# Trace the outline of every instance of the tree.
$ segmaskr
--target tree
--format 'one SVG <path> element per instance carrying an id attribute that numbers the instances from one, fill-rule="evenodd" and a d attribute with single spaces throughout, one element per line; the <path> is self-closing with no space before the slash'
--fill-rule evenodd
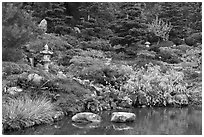
<path id="1" fill-rule="evenodd" d="M 108 24 L 112 21 L 114 20 L 114 14 L 113 14 L 117 6 L 117 4 L 113 3 L 106 3 L 96 2 L 93 2 L 89 3 L 83 3 L 79 8 L 81 18 L 85 19 L 79 23 L 78 26 L 82 31 L 82 35 L 84 35 L 84 39 L 86 40 L 90 40 L 94 38 L 99 38 L 108 39 L 112 32 L 109 28 L 108 30 Z"/>
<path id="2" fill-rule="evenodd" d="M 22 9 L 22 3 L 19 3 L 6 2 L 2 3 L 2 33 L 3 61 L 18 61 L 16 60 L 20 59 L 20 50 L 23 45 L 30 40 L 35 38 L 39 33 L 40 35 L 40 31 L 34 21 L 32 17 L 29 13 Z"/>
<path id="3" fill-rule="evenodd" d="M 172 22 L 170 23 L 174 26 L 171 32 L 170 33 L 170 39 L 176 36 L 180 38 L 184 38 L 194 31 L 196 32 L 201 31 L 202 31 L 201 26 L 202 26 L 201 19 L 201 9 L 202 3 L 196 2 L 179 2 L 175 3 L 171 2 L 163 2 L 165 3 L 161 3 L 161 10 L 159 14 L 159 18 L 161 18 L 165 20 L 165 21 Z"/>
<path id="4" fill-rule="evenodd" d="M 137 3 L 130 2 L 126 3 L 122 3 L 120 6 L 120 10 L 121 9 L 116 15 L 116 20 L 112 23 L 111 28 L 112 29 L 113 29 L 116 36 L 112 39 L 113 45 L 117 44 L 126 45 L 130 45 L 146 39 L 147 28 L 145 16 L 144 18 L 143 13 L 143 3 Z M 114 40 L 115 42 L 115 43 L 113 42 Z"/>
<path id="5" fill-rule="evenodd" d="M 52 4 L 51 2 L 49 8 L 45 11 L 46 15 L 45 19 L 48 21 L 48 32 L 50 32 L 60 34 L 69 34 L 71 31 L 71 24 L 72 16 L 67 16 L 66 13 L 66 9 L 64 3 L 65 2 L 53 2 Z"/>

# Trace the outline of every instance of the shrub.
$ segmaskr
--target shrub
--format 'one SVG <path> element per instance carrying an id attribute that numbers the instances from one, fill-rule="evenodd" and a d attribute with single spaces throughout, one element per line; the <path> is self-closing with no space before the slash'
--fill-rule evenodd
<path id="1" fill-rule="evenodd" d="M 172 49 L 168 47 L 160 47 L 159 50 L 160 50 L 158 54 L 159 57 L 161 57 L 161 60 L 165 62 L 173 64 L 176 63 L 180 63 L 181 61 L 180 56 L 179 58 L 179 54 L 181 57 L 182 53 L 181 55 L 177 49 L 177 51 Z"/>
<path id="2" fill-rule="evenodd" d="M 26 95 L 22 96 L 21 96 L 14 98 L 3 99 L 2 106 L 2 113 L 3 117 L 2 122 L 3 120 L 3 128 L 6 129 L 19 129 L 23 127 L 27 127 L 32 126 L 35 124 L 48 123 L 52 121 L 53 121 L 54 114 L 56 113 L 55 108 L 55 106 L 48 100 L 44 97 L 40 97 L 35 99 L 32 99 Z"/>
<path id="3" fill-rule="evenodd" d="M 95 64 L 101 66 L 99 65 L 103 65 L 106 61 L 106 59 L 104 53 L 100 51 L 94 50 L 89 50 L 85 51 L 82 51 L 78 54 L 80 55 L 73 56 L 73 57 L 70 61 L 70 63 L 75 65 L 76 66 L 87 67 Z"/>
<path id="4" fill-rule="evenodd" d="M 66 35 L 62 37 L 71 45 L 73 45 L 73 47 L 77 47 L 79 44 L 79 39 L 78 41 L 77 37 L 69 35 Z"/>
<path id="5" fill-rule="evenodd" d="M 153 51 L 141 50 L 137 53 L 137 57 L 138 56 L 142 58 L 150 58 L 154 59 L 156 55 L 157 54 Z"/>
<path id="6" fill-rule="evenodd" d="M 172 27 L 171 23 L 169 23 L 169 24 L 165 22 L 161 19 L 157 18 L 159 17 L 157 15 L 155 20 L 153 20 L 152 24 L 149 24 L 148 27 L 149 31 L 152 32 L 157 36 L 161 38 L 165 41 L 168 40 L 169 36 L 169 32 L 171 31 Z"/>
<path id="7" fill-rule="evenodd" d="M 61 37 L 54 34 L 44 34 L 39 36 L 38 37 L 38 38 L 29 42 L 28 44 L 30 45 L 30 48 L 37 52 L 41 51 L 44 47 L 45 44 L 48 44 L 49 48 L 53 50 L 54 51 L 56 51 L 61 50 L 61 51 L 69 49 L 73 46 L 69 44 L 64 37 Z"/>
<path id="8" fill-rule="evenodd" d="M 184 66 L 185 64 L 187 68 L 188 65 L 188 67 L 196 69 L 201 70 L 202 62 L 202 54 L 201 45 L 200 47 L 192 48 L 189 50 L 188 49 L 184 55 L 183 53 L 182 59 L 184 63 L 183 64 Z"/>
<path id="9" fill-rule="evenodd" d="M 106 51 L 111 50 L 111 44 L 110 46 L 109 41 L 101 39 L 96 39 L 98 40 L 94 40 L 86 42 L 84 41 L 79 44 L 81 44 L 81 48 L 85 49 L 89 48 L 99 50 Z"/>
<path id="10" fill-rule="evenodd" d="M 10 48 L 2 48 L 2 59 L 3 61 L 7 61 L 16 62 L 22 59 L 23 57 L 22 51 L 18 49 Z"/>
<path id="11" fill-rule="evenodd" d="M 202 32 L 198 32 L 200 33 L 194 33 L 185 39 L 185 43 L 190 46 L 196 46 L 197 43 L 202 43 Z"/>
<path id="12" fill-rule="evenodd" d="M 160 66 L 154 66 L 151 64 L 147 64 L 145 70 L 145 68 L 141 68 L 136 71 L 135 74 L 130 76 L 130 78 L 127 82 L 123 87 L 125 90 L 125 92 L 129 92 L 129 94 L 136 94 L 139 98 L 140 99 L 145 98 L 146 102 L 145 106 L 146 105 L 155 106 L 166 106 L 169 95 L 173 93 L 178 94 L 182 94 L 186 92 L 186 89 L 184 81 L 183 82 L 184 75 L 182 72 L 178 72 L 174 70 L 170 69 L 165 72 L 161 72 L 161 70 Z"/>
<path id="13" fill-rule="evenodd" d="M 22 69 L 21 68 L 17 63 L 11 62 L 3 62 L 2 65 L 2 71 L 3 75 L 5 75 L 18 74 L 22 73 Z"/>

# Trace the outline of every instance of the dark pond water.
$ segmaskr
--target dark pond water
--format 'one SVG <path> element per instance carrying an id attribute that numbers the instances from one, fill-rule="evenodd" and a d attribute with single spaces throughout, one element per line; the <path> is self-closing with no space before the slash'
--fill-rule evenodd
<path id="1" fill-rule="evenodd" d="M 12 132 L 6 134 L 15 135 L 138 135 L 136 134 L 143 135 L 147 134 L 150 135 L 156 134 L 183 135 L 197 135 L 195 134 L 202 135 L 202 110 L 191 108 L 153 108 L 155 109 L 149 108 L 138 108 L 130 111 L 136 114 L 136 120 L 132 123 L 114 123 L 110 122 L 110 118 L 111 112 L 104 112 L 100 114 L 103 121 L 99 124 L 87 124 L 89 125 L 72 123 L 70 117 L 67 117 L 60 121 L 50 124 L 46 125 L 42 125 L 34 127 L 19 131 Z"/>

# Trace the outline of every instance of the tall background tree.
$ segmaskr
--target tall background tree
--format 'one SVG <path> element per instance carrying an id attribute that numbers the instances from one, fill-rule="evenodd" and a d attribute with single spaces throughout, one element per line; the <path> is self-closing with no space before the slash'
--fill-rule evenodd
<path id="1" fill-rule="evenodd" d="M 118 44 L 125 45 L 130 45 L 134 43 L 136 43 L 144 39 L 147 32 L 146 27 L 146 19 L 143 13 L 143 10 L 145 5 L 142 3 L 136 3 L 130 2 L 132 3 L 120 3 L 120 8 L 121 10 L 116 13 L 116 19 L 113 21 L 111 26 L 110 27 L 114 32 L 115 37 L 113 38 L 112 39 L 112 44 L 114 45 Z"/>
<path id="2" fill-rule="evenodd" d="M 39 34 L 40 34 L 40 30 L 37 27 L 35 22 L 32 17 L 26 10 L 22 9 L 23 5 L 23 3 L 9 3 L 6 2 L 2 3 L 2 47 L 3 53 L 2 55 L 3 61 L 17 61 L 22 58 L 21 50 L 21 46 L 23 45 L 30 40 L 34 38 Z"/>

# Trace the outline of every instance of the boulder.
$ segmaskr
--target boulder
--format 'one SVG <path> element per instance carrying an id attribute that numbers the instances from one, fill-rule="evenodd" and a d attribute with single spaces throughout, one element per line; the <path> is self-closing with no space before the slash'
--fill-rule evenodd
<path id="1" fill-rule="evenodd" d="M 62 73 L 64 72 L 60 71 L 57 73 L 57 77 L 60 79 L 66 79 L 68 77 L 64 74 Z"/>
<path id="2" fill-rule="evenodd" d="M 41 82 L 44 78 L 43 77 L 38 75 L 38 74 L 33 73 L 28 75 L 28 80 L 34 82 L 36 84 L 40 84 Z"/>
<path id="3" fill-rule="evenodd" d="M 55 121 L 59 121 L 60 120 L 64 117 L 64 113 L 61 111 L 57 111 L 53 118 L 54 118 Z"/>
<path id="4" fill-rule="evenodd" d="M 122 107 L 128 108 L 132 107 L 133 101 L 128 97 L 126 95 L 118 105 Z"/>
<path id="5" fill-rule="evenodd" d="M 16 87 L 12 87 L 8 88 L 6 92 L 7 92 L 12 95 L 14 95 L 15 94 L 23 91 L 23 89 Z"/>
<path id="6" fill-rule="evenodd" d="M 138 97 L 135 103 L 137 103 L 134 105 L 139 105 L 140 106 L 149 104 L 148 103 L 148 101 L 146 93 L 142 91 L 139 91 L 138 93 Z"/>
<path id="7" fill-rule="evenodd" d="M 47 30 L 47 23 L 46 19 L 43 19 L 38 26 L 43 32 L 46 32 Z"/>
<path id="8" fill-rule="evenodd" d="M 175 95 L 174 98 L 174 102 L 177 104 L 184 105 L 188 105 L 188 99 L 187 95 L 183 94 L 177 94 L 179 95 Z"/>
<path id="9" fill-rule="evenodd" d="M 89 112 L 81 112 L 83 113 L 79 113 L 73 116 L 72 119 L 73 122 L 80 122 L 84 123 L 85 121 L 85 123 L 90 122 L 101 122 L 101 117 L 97 114 L 96 114 Z"/>
<path id="10" fill-rule="evenodd" d="M 135 120 L 136 116 L 134 113 L 124 112 L 113 112 L 111 117 L 111 121 L 114 122 L 133 122 Z"/>

